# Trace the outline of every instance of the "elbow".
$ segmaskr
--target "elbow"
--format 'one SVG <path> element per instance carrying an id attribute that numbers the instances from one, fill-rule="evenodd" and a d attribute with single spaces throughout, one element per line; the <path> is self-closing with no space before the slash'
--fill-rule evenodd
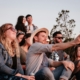
<path id="1" fill-rule="evenodd" d="M 52 51 L 62 50 L 59 48 L 59 47 L 52 47 Z"/>

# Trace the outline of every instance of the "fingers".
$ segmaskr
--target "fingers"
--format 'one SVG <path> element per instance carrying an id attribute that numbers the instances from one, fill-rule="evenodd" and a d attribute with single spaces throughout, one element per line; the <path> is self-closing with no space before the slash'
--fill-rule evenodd
<path id="1" fill-rule="evenodd" d="M 64 64 L 64 68 L 65 66 L 66 70 L 69 70 L 69 68 L 72 72 L 74 69 L 74 63 L 73 63 L 70 61 L 65 61 Z"/>
<path id="2" fill-rule="evenodd" d="M 69 68 L 72 72 L 74 69 L 74 67 L 68 67 L 68 70 Z"/>
<path id="3" fill-rule="evenodd" d="M 34 76 L 30 76 L 30 80 L 35 80 L 35 77 Z"/>
<path id="4" fill-rule="evenodd" d="M 72 72 L 74 69 L 74 64 L 71 62 L 68 67 Z"/>
<path id="5" fill-rule="evenodd" d="M 36 80 L 34 78 L 30 78 L 29 80 Z"/>
<path id="6" fill-rule="evenodd" d="M 65 69 L 68 70 L 70 69 L 72 72 L 74 69 L 74 67 L 69 66 L 65 66 Z"/>
<path id="7" fill-rule="evenodd" d="M 30 78 L 36 78 L 34 76 L 30 76 Z"/>
<path id="8" fill-rule="evenodd" d="M 70 69 L 66 66 L 64 66 L 66 70 L 68 70 Z"/>

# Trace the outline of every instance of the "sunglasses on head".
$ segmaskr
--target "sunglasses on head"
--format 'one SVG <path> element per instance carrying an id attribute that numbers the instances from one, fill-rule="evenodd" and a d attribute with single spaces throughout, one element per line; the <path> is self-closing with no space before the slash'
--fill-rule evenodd
<path id="1" fill-rule="evenodd" d="M 55 37 L 59 39 L 63 39 L 63 37 Z"/>
<path id="2" fill-rule="evenodd" d="M 16 30 L 12 27 L 7 28 L 5 31 L 10 30 L 15 32 Z"/>

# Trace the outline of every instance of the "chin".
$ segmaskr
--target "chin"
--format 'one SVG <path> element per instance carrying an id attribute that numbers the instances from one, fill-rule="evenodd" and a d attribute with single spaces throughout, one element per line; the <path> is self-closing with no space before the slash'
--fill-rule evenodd
<path id="1" fill-rule="evenodd" d="M 44 42 L 42 42 L 42 44 L 47 44 Z"/>
<path id="2" fill-rule="evenodd" d="M 14 37 L 13 40 L 16 40 L 16 37 Z"/>

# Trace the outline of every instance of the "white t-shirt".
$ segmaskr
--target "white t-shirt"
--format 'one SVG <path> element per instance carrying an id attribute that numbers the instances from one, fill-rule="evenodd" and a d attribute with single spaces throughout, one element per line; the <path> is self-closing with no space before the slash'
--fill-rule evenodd
<path id="1" fill-rule="evenodd" d="M 27 32 L 31 32 L 32 34 L 33 30 L 34 30 L 32 25 L 30 26 L 27 25 Z"/>

